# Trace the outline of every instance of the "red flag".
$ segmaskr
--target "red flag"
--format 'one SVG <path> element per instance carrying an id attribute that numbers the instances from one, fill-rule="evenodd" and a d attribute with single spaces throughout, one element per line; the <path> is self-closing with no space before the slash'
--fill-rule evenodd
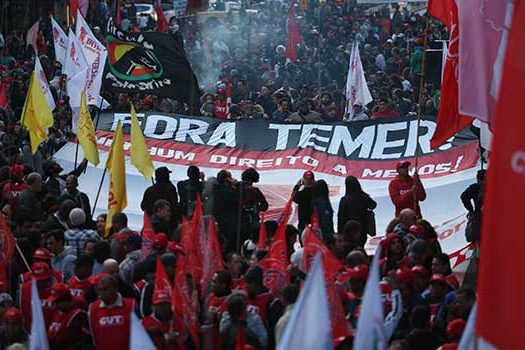
<path id="1" fill-rule="evenodd" d="M 325 274 L 325 278 L 327 285 L 333 283 L 335 276 L 343 267 L 343 265 L 331 250 L 326 245 L 315 232 L 312 227 L 309 226 L 305 228 L 303 257 L 303 261 L 305 269 L 305 272 L 308 272 L 315 256 L 319 252 L 322 254 L 323 264 Z"/>
<path id="2" fill-rule="evenodd" d="M 160 3 L 160 0 L 157 0 L 156 4 L 155 5 L 155 9 L 157 16 L 157 31 L 160 32 L 164 32 L 168 29 L 169 25 L 169 24 L 165 16 Z"/>
<path id="3" fill-rule="evenodd" d="M 289 280 L 288 267 L 289 261 L 287 252 L 286 229 L 291 210 L 292 197 L 288 201 L 284 208 L 282 216 L 276 233 L 272 240 L 267 256 L 261 260 L 260 265 L 264 272 L 263 276 L 264 284 L 274 295 L 278 295 L 280 289 L 286 285 Z"/>
<path id="4" fill-rule="evenodd" d="M 443 74 L 442 89 L 436 128 L 431 140 L 431 148 L 435 149 L 443 144 L 458 132 L 472 124 L 473 118 L 459 114 L 459 91 L 458 82 L 459 52 L 459 38 L 458 9 L 455 0 L 431 0 L 428 4 L 428 11 L 430 15 L 437 18 L 445 24 L 449 30 L 450 36 L 449 46 Z"/>
<path id="5" fill-rule="evenodd" d="M 116 25 L 119 26 L 120 26 L 121 22 L 121 13 L 120 4 L 120 0 L 117 0 L 116 5 L 115 22 Z"/>
<path id="6" fill-rule="evenodd" d="M 16 245 L 16 241 L 13 235 L 3 214 L 0 214 L 0 237 L 1 241 L 0 248 L 0 264 L 4 264 L 8 263 L 11 259 L 13 255 Z"/>
<path id="7" fill-rule="evenodd" d="M 288 224 L 289 219 L 291 215 L 292 209 L 293 199 L 295 192 L 288 200 L 285 205 L 281 214 L 281 215 L 278 220 L 279 224 L 284 223 L 284 225 Z"/>
<path id="8" fill-rule="evenodd" d="M 172 290 L 172 286 L 168 275 L 160 258 L 160 256 L 157 256 L 156 266 L 156 270 L 154 284 L 154 290 L 167 290 L 171 291 Z"/>
<path id="9" fill-rule="evenodd" d="M 206 296 L 214 274 L 218 271 L 224 269 L 224 266 L 222 258 L 222 252 L 215 227 L 216 223 L 213 217 L 209 216 L 207 237 L 203 257 L 203 270 L 201 282 L 201 296 L 204 301 Z"/>
<path id="10" fill-rule="evenodd" d="M 202 276 L 202 253 L 204 249 L 204 225 L 202 203 L 200 196 L 197 196 L 196 205 L 191 222 L 191 225 L 188 243 L 188 248 L 187 252 L 188 256 L 188 267 L 191 271 L 193 278 L 196 283 L 200 283 Z"/>
<path id="11" fill-rule="evenodd" d="M 175 282 L 173 286 L 172 295 L 173 323 L 173 330 L 180 334 L 179 341 L 179 349 L 184 349 L 184 339 L 186 334 L 189 333 L 195 344 L 195 349 L 200 349 L 199 327 L 196 313 L 192 306 L 186 274 L 184 266 L 185 263 L 183 259 L 177 259 L 175 275 Z"/>
<path id="12" fill-rule="evenodd" d="M 261 212 L 259 226 L 259 234 L 258 241 L 256 246 L 257 250 L 263 250 L 267 248 L 266 239 L 267 241 L 267 232 L 266 227 L 264 224 L 264 220 L 265 216 L 264 212 Z"/>
<path id="13" fill-rule="evenodd" d="M 288 32 L 286 50 L 286 57 L 291 61 L 295 63 L 297 60 L 297 44 L 301 42 L 301 38 L 298 25 L 296 19 L 295 2 L 293 0 L 288 12 Z"/>
<path id="14" fill-rule="evenodd" d="M 318 232 L 320 232 L 319 216 L 318 213 L 317 208 L 314 207 L 312 211 L 311 225 L 312 229 Z"/>
<path id="15" fill-rule="evenodd" d="M 227 91 L 226 106 L 226 114 L 228 119 L 231 119 L 230 108 L 232 104 L 232 85 L 230 80 L 228 80 L 227 83 L 227 88 L 226 93 Z"/>
<path id="16" fill-rule="evenodd" d="M 70 3 L 70 7 L 71 15 L 74 21 L 76 21 L 77 11 L 78 9 L 84 18 L 86 17 L 89 5 L 89 0 L 70 0 L 69 3 Z"/>
<path id="17" fill-rule="evenodd" d="M 4 82 L 0 83 L 0 109 L 2 109 L 5 111 L 7 110 L 8 106 L 8 100 L 6 88 Z"/>
<path id="18" fill-rule="evenodd" d="M 141 253 L 141 260 L 146 258 L 147 256 L 151 254 L 151 247 L 155 233 L 152 226 L 151 221 L 147 213 L 144 212 L 143 219 L 143 225 L 141 233 L 142 238 Z"/>
<path id="19" fill-rule="evenodd" d="M 510 30 L 499 96 L 493 126 L 494 133 L 487 179 L 483 211 L 483 219 L 481 239 L 481 253 L 478 286 L 479 297 L 478 302 L 476 328 L 475 334 L 484 340 L 486 345 L 479 348 L 516 349 L 525 348 L 525 339 L 523 335 L 523 325 L 525 321 L 525 304 L 521 302 L 525 289 L 525 280 L 519 276 L 525 275 L 525 268 L 519 250 L 525 243 L 525 235 L 501 234 L 515 231 L 525 220 L 522 212 L 521 199 L 525 197 L 525 139 L 523 135 L 525 121 L 521 115 L 523 95 L 525 88 L 525 69 L 523 63 L 525 51 L 525 1 L 516 1 L 512 26 Z"/>

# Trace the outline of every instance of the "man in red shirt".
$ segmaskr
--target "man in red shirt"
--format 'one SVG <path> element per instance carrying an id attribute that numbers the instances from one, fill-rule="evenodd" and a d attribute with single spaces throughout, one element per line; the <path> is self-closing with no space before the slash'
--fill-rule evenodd
<path id="1" fill-rule="evenodd" d="M 223 313 L 227 311 L 227 302 L 232 293 L 231 287 L 232 281 L 232 277 L 230 273 L 226 270 L 222 270 L 216 272 L 213 276 L 211 284 L 213 291 L 208 297 L 206 301 L 206 310 L 211 314 L 211 315 L 215 315 L 220 319 Z"/>
<path id="2" fill-rule="evenodd" d="M 84 336 L 88 329 L 88 324 L 87 313 L 75 304 L 75 300 L 71 293 L 70 288 L 65 283 L 57 283 L 52 287 L 51 296 L 47 299 L 55 305 L 57 309 L 51 319 L 48 329 L 48 338 L 51 349 L 63 350 L 82 347 L 84 340 Z"/>
<path id="3" fill-rule="evenodd" d="M 273 326 L 277 322 L 282 310 L 282 304 L 274 302 L 274 298 L 270 291 L 263 285 L 263 271 L 258 265 L 248 270 L 245 275 L 245 280 L 248 294 L 247 307 L 248 312 L 254 313 L 260 316 L 263 322 L 269 327 L 273 322 Z"/>
<path id="4" fill-rule="evenodd" d="M 71 294 L 76 297 L 80 297 L 84 298 L 84 296 L 87 291 L 91 286 L 91 282 L 89 281 L 89 277 L 91 276 L 94 263 L 93 258 L 88 255 L 84 254 L 79 256 L 75 262 L 75 275 L 68 281 L 68 285 L 71 291 Z"/>
<path id="5" fill-rule="evenodd" d="M 381 99 L 379 102 L 379 110 L 372 114 L 372 119 L 391 118 L 395 117 L 399 117 L 399 114 L 390 107 L 388 101 L 385 99 Z"/>
<path id="6" fill-rule="evenodd" d="M 417 173 L 412 178 L 409 174 L 410 161 L 402 161 L 397 164 L 396 169 L 399 175 L 391 181 L 389 185 L 389 193 L 391 200 L 395 207 L 395 216 L 398 217 L 401 211 L 407 208 L 415 210 L 419 218 L 422 218 L 419 201 L 424 201 L 426 198 L 426 193 Z"/>
<path id="7" fill-rule="evenodd" d="M 96 289 L 99 299 L 89 305 L 89 320 L 93 341 L 96 349 L 101 350 L 129 350 L 130 326 L 130 318 L 135 306 L 134 299 L 128 298 L 123 298 L 118 292 L 118 282 L 116 278 L 112 276 L 102 276 L 98 282 Z"/>
<path id="8" fill-rule="evenodd" d="M 226 120 L 228 116 L 227 109 L 227 101 L 226 88 L 221 87 L 217 91 L 217 97 L 213 105 L 213 116 L 218 119 L 225 120 Z"/>
<path id="9" fill-rule="evenodd" d="M 37 248 L 33 254 L 33 262 L 44 262 L 50 267 L 52 266 L 51 259 L 51 253 L 48 249 L 44 248 Z M 61 271 L 52 270 L 53 283 L 63 282 L 63 277 Z M 31 277 L 32 273 L 31 271 L 23 273 L 20 277 L 20 283 L 21 285 L 27 281 L 31 281 Z"/>
<path id="10" fill-rule="evenodd" d="M 230 273 L 232 277 L 232 289 L 243 290 L 246 288 L 244 280 L 242 273 L 243 265 L 242 258 L 239 254 L 235 253 L 230 253 L 232 254 L 227 255 L 225 261 L 225 267 Z"/>
<path id="11" fill-rule="evenodd" d="M 173 317 L 171 307 L 171 296 L 169 290 L 156 290 L 153 295 L 152 301 L 153 303 L 152 314 L 143 318 L 142 323 L 145 329 L 151 337 L 157 349 L 166 350 L 176 349 L 177 341 L 177 334 L 172 331 L 173 327 L 172 322 Z"/>
<path id="12" fill-rule="evenodd" d="M 32 265 L 32 276 L 37 282 L 37 287 L 40 300 L 41 300 L 44 317 L 47 325 L 54 311 L 52 303 L 47 300 L 50 295 L 53 283 L 52 272 L 51 268 L 45 262 L 37 262 Z M 32 314 L 31 313 L 31 293 L 32 283 L 31 279 L 22 285 L 20 292 L 20 299 L 19 304 L 27 331 L 31 329 Z"/>

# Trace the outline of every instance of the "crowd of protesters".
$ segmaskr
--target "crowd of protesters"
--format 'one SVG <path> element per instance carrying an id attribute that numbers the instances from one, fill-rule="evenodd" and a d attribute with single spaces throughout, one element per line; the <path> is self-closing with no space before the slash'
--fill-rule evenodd
<path id="1" fill-rule="evenodd" d="M 78 190 L 87 163 L 84 159 L 75 170 L 67 174 L 52 157 L 69 137 L 71 117 L 64 77 L 54 59 L 50 24 L 43 19 L 37 45 L 56 103 L 54 128 L 49 129 L 49 139 L 32 155 L 28 134 L 19 121 L 33 64 L 30 52 L 16 32 L 0 37 L 0 67 L 3 83 L 8 88 L 9 108 L 0 108 L 0 206 L 20 249 L 0 274 L 0 348 L 27 348 L 31 321 L 31 280 L 36 279 L 51 349 L 128 349 L 130 314 L 134 310 L 158 349 L 194 349 L 199 342 L 206 349 L 235 349 L 241 331 L 250 349 L 277 349 L 307 272 L 302 259 L 304 229 L 313 226 L 324 243 L 343 265 L 335 281 L 349 326 L 354 335 L 371 258 L 364 248 L 368 236 L 376 235 L 372 215 L 377 203 L 362 189 L 358 179 L 349 175 L 338 208 L 332 208 L 327 183 L 308 170 L 290 192 L 298 211 L 298 222 L 285 225 L 290 283 L 275 293 L 266 287 L 261 263 L 281 222 L 269 220 L 263 222 L 268 239 L 260 244 L 260 214 L 269 209 L 264 193 L 256 187 L 260 177 L 255 169 L 246 169 L 237 181 L 226 168 L 215 174 L 203 174 L 196 166 L 190 166 L 186 174 L 172 174 L 166 167 L 155 169 L 155 182 L 142 195 L 128 191 L 129 195 L 142 196 L 141 209 L 150 217 L 154 235 L 147 257 L 143 255 L 141 231 L 129 228 L 126 213 L 115 214 L 107 224 L 105 213 L 93 218 L 89 195 Z M 351 0 L 343 3 L 309 1 L 297 10 L 301 39 L 296 63 L 286 59 L 287 4 L 269 1 L 242 8 L 238 18 L 230 14 L 223 20 L 200 23 L 197 16 L 180 17 L 171 23 L 170 30 L 183 33 L 187 54 L 203 88 L 200 114 L 217 118 L 264 118 L 288 122 L 326 122 L 343 120 L 345 107 L 344 89 L 352 39 L 360 43 L 362 61 L 374 102 L 366 106 L 354 106 L 356 120 L 410 115 L 418 110 L 425 17 L 395 8 L 393 12 L 368 14 Z M 477 295 L 471 283 L 461 282 L 452 271 L 449 256 L 441 251 L 436 231 L 421 211 L 418 203 L 427 197 L 421 179 L 408 175 L 409 162 L 398 163 L 398 175 L 390 184 L 389 193 L 396 210 L 382 240 L 381 285 L 390 349 L 455 349 Z M 174 266 L 186 253 L 180 238 L 200 204 L 206 220 L 214 219 L 225 268 L 214 272 L 209 290 L 191 280 L 188 296 L 200 327 L 197 340 L 191 332 L 177 333 L 173 330 L 172 291 L 155 288 L 154 278 L 160 260 L 172 285 L 177 283 Z M 190 107 L 173 99 L 103 92 L 115 111 L 129 111 L 129 101 L 140 111 L 189 113 Z M 469 213 L 468 240 L 478 241 L 484 172 L 479 174 L 477 183 L 468 188 L 460 197 Z M 110 11 L 102 0 L 89 18 L 94 34 L 104 43 L 103 33 Z M 123 26 L 155 27 L 152 21 L 136 21 L 132 1 L 123 1 Z M 425 84 L 422 113 L 436 114 L 440 92 Z M 337 349 L 352 349 L 353 335 L 334 340 Z M 431 24 L 430 41 L 443 37 L 442 27 Z M 232 84 L 232 105 L 226 109 L 228 84 Z"/>

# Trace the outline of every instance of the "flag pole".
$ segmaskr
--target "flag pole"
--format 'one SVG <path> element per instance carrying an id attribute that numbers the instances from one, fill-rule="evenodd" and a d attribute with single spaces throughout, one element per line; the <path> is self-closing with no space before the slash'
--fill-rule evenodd
<path id="1" fill-rule="evenodd" d="M 107 170 L 107 169 L 105 166 L 103 173 L 100 184 L 99 185 L 96 197 L 94 203 L 92 211 L 91 216 L 93 216 L 96 208 L 101 190 L 105 177 Z"/>
<path id="2" fill-rule="evenodd" d="M 29 272 L 31 269 L 26 259 L 19 246 L 17 242 L 15 244 L 16 249 L 23 261 L 25 266 Z"/>
<path id="3" fill-rule="evenodd" d="M 416 139 L 415 162 L 415 170 L 414 175 L 417 176 L 418 172 L 418 166 L 420 151 L 419 142 L 419 138 L 421 118 L 422 113 L 423 109 L 422 107 L 424 92 L 424 84 L 426 73 L 426 50 L 428 42 L 428 36 L 430 21 L 430 15 L 427 8 L 426 18 L 426 22 L 424 34 L 422 65 L 421 79 L 420 81 L 418 101 L 417 125 L 416 130 Z M 416 209 L 418 200 L 417 197 L 417 193 L 414 193 L 414 207 Z"/>

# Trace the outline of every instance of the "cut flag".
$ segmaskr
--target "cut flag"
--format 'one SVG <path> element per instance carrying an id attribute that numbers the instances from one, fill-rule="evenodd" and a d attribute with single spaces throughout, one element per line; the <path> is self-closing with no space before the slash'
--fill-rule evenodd
<path id="1" fill-rule="evenodd" d="M 77 38 L 71 29 L 69 29 L 68 34 L 68 41 L 66 58 L 62 73 L 66 75 L 68 80 L 69 80 L 80 72 L 85 69 L 89 69 L 89 66 L 84 55 L 81 45 Z M 80 96 L 77 96 L 78 100 L 80 99 Z M 81 88 L 84 89 L 84 87 Z"/>
<path id="2" fill-rule="evenodd" d="M 55 109 L 56 105 L 50 88 L 49 87 L 48 81 L 42 66 L 40 60 L 37 55 L 35 58 L 35 62 L 34 71 L 35 69 L 37 79 L 40 86 L 47 102 L 51 110 L 51 111 Z"/>
<path id="3" fill-rule="evenodd" d="M 110 174 L 110 182 L 108 200 L 108 211 L 107 215 L 105 236 L 109 236 L 109 229 L 111 226 L 112 218 L 114 214 L 122 212 L 127 205 L 126 184 L 126 178 L 124 152 L 124 146 L 122 126 L 121 122 L 119 119 L 114 135 L 114 137 L 106 164 L 106 168 Z"/>
<path id="4" fill-rule="evenodd" d="M 428 13 L 433 17 L 437 18 L 447 27 L 450 34 L 450 38 L 446 59 L 443 63 L 444 67 L 443 69 L 442 88 L 437 122 L 435 131 L 431 140 L 431 148 L 436 149 L 457 133 L 472 124 L 473 118 L 459 113 L 459 98 L 458 71 L 461 58 L 459 50 L 459 41 L 458 8 L 455 0 L 430 0 L 428 3 Z"/>
<path id="5" fill-rule="evenodd" d="M 333 349 L 333 345 L 327 293 L 324 277 L 322 259 L 319 253 L 315 258 L 311 269 L 306 279 L 305 284 L 294 306 L 288 323 L 284 331 L 281 342 L 277 345 L 279 349 L 329 350 Z"/>
<path id="6" fill-rule="evenodd" d="M 0 249 L 0 282 L 4 283 L 4 285 L 8 285 L 7 272 L 7 264 L 11 261 L 16 245 L 16 241 L 7 223 L 6 218 L 3 214 L 0 214 L 0 238 L 2 242 Z"/>
<path id="7" fill-rule="evenodd" d="M 147 181 L 151 179 L 154 171 L 155 170 L 152 161 L 149 151 L 144 138 L 143 132 L 140 126 L 136 112 L 132 103 L 131 105 L 131 139 L 130 154 L 131 162 L 144 177 Z"/>
<path id="8" fill-rule="evenodd" d="M 521 302 L 525 291 L 525 281 L 517 276 L 525 275 L 525 267 L 520 254 L 508 254 L 525 244 L 525 235 L 502 235 L 501 232 L 509 232 L 525 222 L 520 201 L 525 197 L 525 140 L 523 133 L 525 122 L 521 114 L 523 97 L 525 89 L 525 69 L 523 63 L 525 51 L 525 1 L 516 1 L 513 24 L 510 32 L 500 91 L 493 127 L 493 139 L 485 190 L 481 239 L 481 252 L 477 289 L 479 296 L 477 303 L 476 335 L 478 339 L 478 349 L 494 348 L 499 349 L 525 349 L 525 339 L 523 335 L 523 326 L 525 322 L 525 304 Z"/>
<path id="9" fill-rule="evenodd" d="M 286 56 L 291 62 L 295 63 L 297 60 L 297 45 L 300 43 L 301 39 L 299 28 L 297 23 L 295 5 L 295 1 L 292 1 L 288 13 L 288 29 L 286 51 Z"/>
<path id="10" fill-rule="evenodd" d="M 51 20 L 53 36 L 54 47 L 55 57 L 58 62 L 63 66 L 65 65 L 67 52 L 68 37 L 64 31 L 56 21 L 52 15 Z"/>
<path id="11" fill-rule="evenodd" d="M 39 25 L 39 21 L 37 20 L 29 29 L 26 36 L 26 48 L 30 45 L 32 46 L 36 56 L 37 54 L 38 56 L 37 37 L 38 39 Z"/>
<path id="12" fill-rule="evenodd" d="M 166 31 L 168 29 L 169 25 L 169 24 L 165 16 L 161 6 L 160 0 L 157 0 L 155 4 L 155 9 L 157 17 L 157 31 L 162 33 Z"/>
<path id="13" fill-rule="evenodd" d="M 21 118 L 22 124 L 29 130 L 32 153 L 36 153 L 40 144 L 48 138 L 47 129 L 53 126 L 53 117 L 52 112 L 46 100 L 38 81 L 35 70 L 33 72 L 30 81 L 29 90 L 24 105 Z"/>
<path id="14" fill-rule="evenodd" d="M 77 133 L 77 136 L 79 143 L 83 149 L 84 157 L 96 167 L 99 163 L 99 154 L 97 146 L 97 139 L 94 128 L 90 113 L 89 112 L 86 101 L 85 94 L 81 94 L 81 102 L 79 122 Z"/>
<path id="15" fill-rule="evenodd" d="M 6 83 L 2 81 L 1 83 L 0 81 L 0 109 L 2 109 L 5 111 L 7 111 L 8 107 L 8 99 L 7 92 L 5 84 Z"/>
<path id="16" fill-rule="evenodd" d="M 30 350 L 48 350 L 50 349 L 47 336 L 47 330 L 46 325 L 44 319 L 42 308 L 42 304 L 39 296 L 36 281 L 33 277 L 32 281 L 31 296 L 31 313 L 32 317 L 30 338 L 29 347 Z"/>
<path id="17" fill-rule="evenodd" d="M 356 105 L 365 106 L 374 100 L 372 97 L 367 84 L 361 59 L 360 60 L 359 46 L 356 40 L 352 46 L 349 64 L 345 93 L 346 97 L 346 114 L 348 114 L 347 120 L 352 120 L 354 116 L 354 111 L 353 106 Z"/>
<path id="18" fill-rule="evenodd" d="M 361 311 L 357 323 L 356 337 L 354 343 L 354 349 L 359 350 L 386 350 L 388 346 L 388 340 L 385 333 L 384 326 L 384 317 L 382 296 L 380 288 L 380 275 L 379 260 L 381 252 L 381 248 L 379 245 L 372 262 L 370 272 L 366 283 L 361 305 Z"/>
<path id="19" fill-rule="evenodd" d="M 216 224 L 215 219 L 211 216 L 207 216 L 208 225 L 206 241 L 204 245 L 204 251 L 202 260 L 203 262 L 203 269 L 202 278 L 200 282 L 202 299 L 204 300 L 210 290 L 210 287 L 213 276 L 216 272 L 224 269 L 224 267 L 221 248 L 216 230 Z"/>
<path id="20" fill-rule="evenodd" d="M 130 336 L 129 343 L 130 345 L 129 350 L 156 350 L 156 347 L 147 332 L 144 328 L 142 324 L 134 312 L 132 310 L 130 318 Z"/>
<path id="21" fill-rule="evenodd" d="M 156 265 L 154 284 L 154 291 L 166 291 L 171 295 L 172 286 L 168 275 L 161 260 L 160 256 L 157 256 Z"/>
<path id="22" fill-rule="evenodd" d="M 147 256 L 151 254 L 153 239 L 155 237 L 155 233 L 152 226 L 150 218 L 146 212 L 144 212 L 143 217 L 143 226 L 141 232 L 142 239 L 141 250 L 141 260 L 144 260 Z"/>

